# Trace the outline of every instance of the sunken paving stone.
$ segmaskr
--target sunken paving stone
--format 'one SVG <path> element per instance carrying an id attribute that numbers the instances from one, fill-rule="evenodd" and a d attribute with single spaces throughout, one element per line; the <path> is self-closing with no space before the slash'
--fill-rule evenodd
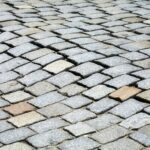
<path id="1" fill-rule="evenodd" d="M 150 33 L 149 0 L 143 0 L 125 1 L 121 0 L 93 0 L 33 0 L 23 1 L 17 0 L 14 1 L 10 0 L 5 1 L 0 0 L 0 150 L 104 150 L 149 150 L 150 98 Z"/>
<path id="2" fill-rule="evenodd" d="M 38 134 L 37 134 L 33 136 L 28 138 L 28 142 L 34 146 L 37 147 L 43 147 L 45 146 L 57 144 L 63 141 L 68 139 L 72 139 L 72 136 L 68 133 L 67 132 L 62 130 L 63 129 L 55 129 L 57 130 L 53 130 Z"/>
<path id="3" fill-rule="evenodd" d="M 20 127 L 30 124 L 34 124 L 32 123 L 37 122 L 45 119 L 43 116 L 38 113 L 34 111 L 26 113 L 13 117 L 12 116 L 9 120 L 8 118 L 8 122 L 10 122 L 14 125 L 18 127 Z"/>
<path id="4" fill-rule="evenodd" d="M 141 89 L 140 89 L 133 87 L 127 86 L 125 86 L 121 88 L 110 94 L 109 96 L 112 98 L 118 99 L 122 101 L 126 100 L 131 97 L 139 93 L 140 91 L 141 93 Z"/>
<path id="5" fill-rule="evenodd" d="M 114 141 L 115 140 L 124 136 L 130 132 L 126 129 L 122 127 L 117 125 L 114 125 L 98 132 L 93 134 L 91 137 L 93 139 L 97 141 L 102 144 L 103 144 Z"/>
<path id="6" fill-rule="evenodd" d="M 123 118 L 127 118 L 137 113 L 138 112 L 139 112 L 147 106 L 149 105 L 147 103 L 143 103 L 138 101 L 134 99 L 129 99 L 129 100 L 122 103 L 110 110 L 109 112 L 115 115 L 119 116 Z"/>

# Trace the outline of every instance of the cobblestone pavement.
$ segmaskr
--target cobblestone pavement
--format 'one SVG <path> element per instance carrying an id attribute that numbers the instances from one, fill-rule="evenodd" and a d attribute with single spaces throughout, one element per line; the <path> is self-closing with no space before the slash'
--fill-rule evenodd
<path id="1" fill-rule="evenodd" d="M 0 0 L 0 150 L 150 150 L 150 0 Z"/>

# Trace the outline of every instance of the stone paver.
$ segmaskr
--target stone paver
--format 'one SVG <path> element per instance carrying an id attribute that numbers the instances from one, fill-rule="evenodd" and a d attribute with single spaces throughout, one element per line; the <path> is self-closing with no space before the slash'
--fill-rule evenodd
<path id="1" fill-rule="evenodd" d="M 149 141 L 150 107 L 150 20 L 149 14 L 150 4 L 149 0 L 135 0 L 133 1 L 127 0 L 44 0 L 0 0 L 0 150 L 101 150 L 149 150 L 150 145 Z"/>

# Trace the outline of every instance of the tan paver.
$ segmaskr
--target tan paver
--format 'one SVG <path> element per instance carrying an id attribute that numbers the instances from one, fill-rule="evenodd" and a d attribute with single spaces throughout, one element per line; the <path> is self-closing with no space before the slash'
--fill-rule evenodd
<path id="1" fill-rule="evenodd" d="M 10 122 L 15 125 L 15 126 L 20 127 L 31 124 L 35 122 L 37 122 L 41 120 L 45 119 L 43 116 L 38 113 L 34 111 L 27 113 L 14 117 L 13 117 L 7 120 Z"/>
<path id="2" fill-rule="evenodd" d="M 31 111 L 35 109 L 35 107 L 30 104 L 26 102 L 19 102 L 21 103 L 14 104 L 4 108 L 4 110 L 12 114 L 13 115 L 18 115 L 26 112 Z"/>
<path id="3" fill-rule="evenodd" d="M 134 87 L 125 86 L 117 90 L 109 95 L 110 97 L 118 99 L 122 101 L 126 100 L 131 97 L 135 95 L 141 91 L 142 90 Z"/>

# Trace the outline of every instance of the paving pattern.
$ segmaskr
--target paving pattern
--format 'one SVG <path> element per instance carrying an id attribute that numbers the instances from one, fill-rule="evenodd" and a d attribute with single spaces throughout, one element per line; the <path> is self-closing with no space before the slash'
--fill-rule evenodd
<path id="1" fill-rule="evenodd" d="M 0 0 L 0 150 L 150 150 L 150 0 Z"/>

